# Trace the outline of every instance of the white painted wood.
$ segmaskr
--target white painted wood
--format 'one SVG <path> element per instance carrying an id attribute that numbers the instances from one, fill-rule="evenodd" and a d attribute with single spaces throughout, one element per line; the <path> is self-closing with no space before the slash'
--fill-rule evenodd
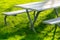
<path id="1" fill-rule="evenodd" d="M 55 24 L 60 23 L 60 17 L 57 18 L 44 21 L 43 22 L 43 23 L 48 24 Z"/>
<path id="2" fill-rule="evenodd" d="M 16 5 L 15 6 L 27 9 L 35 10 L 40 11 L 52 8 L 55 8 L 60 7 L 60 0 L 56 0 L 52 1 L 53 0 L 49 0 L 46 2 L 35 2 L 26 4 Z"/>
<path id="3" fill-rule="evenodd" d="M 22 10 L 20 10 L 8 12 L 3 12 L 5 16 L 6 15 L 13 15 L 20 14 L 24 12 L 26 12 L 26 10 L 24 9 Z M 29 10 L 27 11 L 31 11 L 33 10 Z"/>

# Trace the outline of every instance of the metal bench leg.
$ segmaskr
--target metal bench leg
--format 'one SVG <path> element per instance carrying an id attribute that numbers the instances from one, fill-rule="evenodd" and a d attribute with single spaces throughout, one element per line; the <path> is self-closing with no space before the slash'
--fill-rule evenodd
<path id="1" fill-rule="evenodd" d="M 33 22 L 30 17 L 28 9 L 26 9 L 26 10 L 28 17 L 29 20 L 31 25 L 31 29 L 36 33 L 36 31 L 35 31 Z"/>
<path id="2" fill-rule="evenodd" d="M 55 26 L 55 30 L 54 31 L 52 40 L 54 40 L 56 32 L 57 26 L 56 24 Z"/>
<path id="3" fill-rule="evenodd" d="M 35 23 L 37 19 L 39 14 L 41 11 L 38 11 L 36 15 L 35 14 L 33 24 Z"/>
<path id="4" fill-rule="evenodd" d="M 4 20 L 4 24 L 7 25 L 6 19 L 7 17 L 7 15 L 5 15 Z"/>

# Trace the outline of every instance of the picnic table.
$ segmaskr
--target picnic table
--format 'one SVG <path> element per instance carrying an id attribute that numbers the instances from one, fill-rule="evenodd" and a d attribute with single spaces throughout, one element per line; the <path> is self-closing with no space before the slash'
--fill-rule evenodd
<path id="1" fill-rule="evenodd" d="M 14 6 L 22 8 L 27 10 L 26 11 L 28 16 L 28 18 L 29 19 L 31 26 L 31 28 L 35 33 L 34 24 L 36 21 L 38 16 L 41 11 L 53 8 L 55 8 L 53 9 L 57 12 L 56 13 L 58 17 L 57 10 L 56 8 L 60 7 L 60 0 L 56 0 L 53 2 L 50 0 L 46 2 L 35 2 L 24 4 L 19 4 Z M 28 10 L 33 10 L 34 12 L 34 22 L 31 18 Z M 36 12 L 37 10 L 37 14 Z"/>

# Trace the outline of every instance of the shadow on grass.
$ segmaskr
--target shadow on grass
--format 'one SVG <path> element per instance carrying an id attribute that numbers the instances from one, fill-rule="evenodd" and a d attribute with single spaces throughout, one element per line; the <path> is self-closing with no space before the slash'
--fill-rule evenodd
<path id="1" fill-rule="evenodd" d="M 0 39 L 6 39 L 10 37 L 12 37 L 16 35 L 21 35 L 19 36 L 27 35 L 22 39 L 20 40 L 44 40 L 44 36 L 45 38 L 48 34 L 49 33 L 55 28 L 53 28 L 50 30 L 45 34 L 43 32 L 42 36 L 39 36 L 43 30 L 47 27 L 47 25 L 42 23 L 44 20 L 55 18 L 54 11 L 52 12 L 48 15 L 46 17 L 43 21 L 42 19 L 42 22 L 39 23 L 38 26 L 35 27 L 35 28 L 37 32 L 36 34 L 31 30 L 29 28 L 29 22 L 25 25 L 28 25 L 24 28 L 18 28 L 21 27 L 21 24 L 15 25 L 15 29 L 19 29 L 17 31 L 10 33 L 6 33 L 4 34 L 0 33 Z M 23 25 L 23 24 L 22 23 L 22 25 Z M 49 27 L 50 27 L 50 26 L 49 25 Z"/>

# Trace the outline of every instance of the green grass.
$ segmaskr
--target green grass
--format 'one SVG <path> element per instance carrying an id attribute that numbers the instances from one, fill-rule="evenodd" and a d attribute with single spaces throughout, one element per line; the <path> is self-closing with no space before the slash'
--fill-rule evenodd
<path id="1" fill-rule="evenodd" d="M 54 10 L 55 9 L 52 9 L 46 10 L 40 13 L 38 18 L 34 26 L 36 26 L 33 28 L 35 28 L 37 32 L 36 35 L 33 31 L 29 29 L 29 24 L 30 26 L 29 21 L 27 17 L 27 14 L 26 13 L 20 14 L 16 16 L 10 16 L 7 18 L 7 22 L 8 24 L 6 27 L 4 24 L 4 15 L 1 15 L 4 13 L 1 13 L 6 11 L 7 13 L 7 11 L 20 10 L 21 8 L 14 7 L 15 4 L 22 4 L 36 1 L 40 1 L 38 0 L 0 0 L 0 40 L 51 40 L 53 35 L 54 29 L 54 25 L 47 25 L 42 23 L 43 21 L 49 19 L 56 18 L 56 16 Z M 60 40 L 60 29 L 58 26 L 57 30 L 54 40 Z M 30 12 L 31 17 L 33 20 L 33 12 L 34 11 Z M 60 8 L 58 8 L 58 12 L 60 13 Z M 41 1 L 42 1 L 43 0 L 41 0 Z"/>

